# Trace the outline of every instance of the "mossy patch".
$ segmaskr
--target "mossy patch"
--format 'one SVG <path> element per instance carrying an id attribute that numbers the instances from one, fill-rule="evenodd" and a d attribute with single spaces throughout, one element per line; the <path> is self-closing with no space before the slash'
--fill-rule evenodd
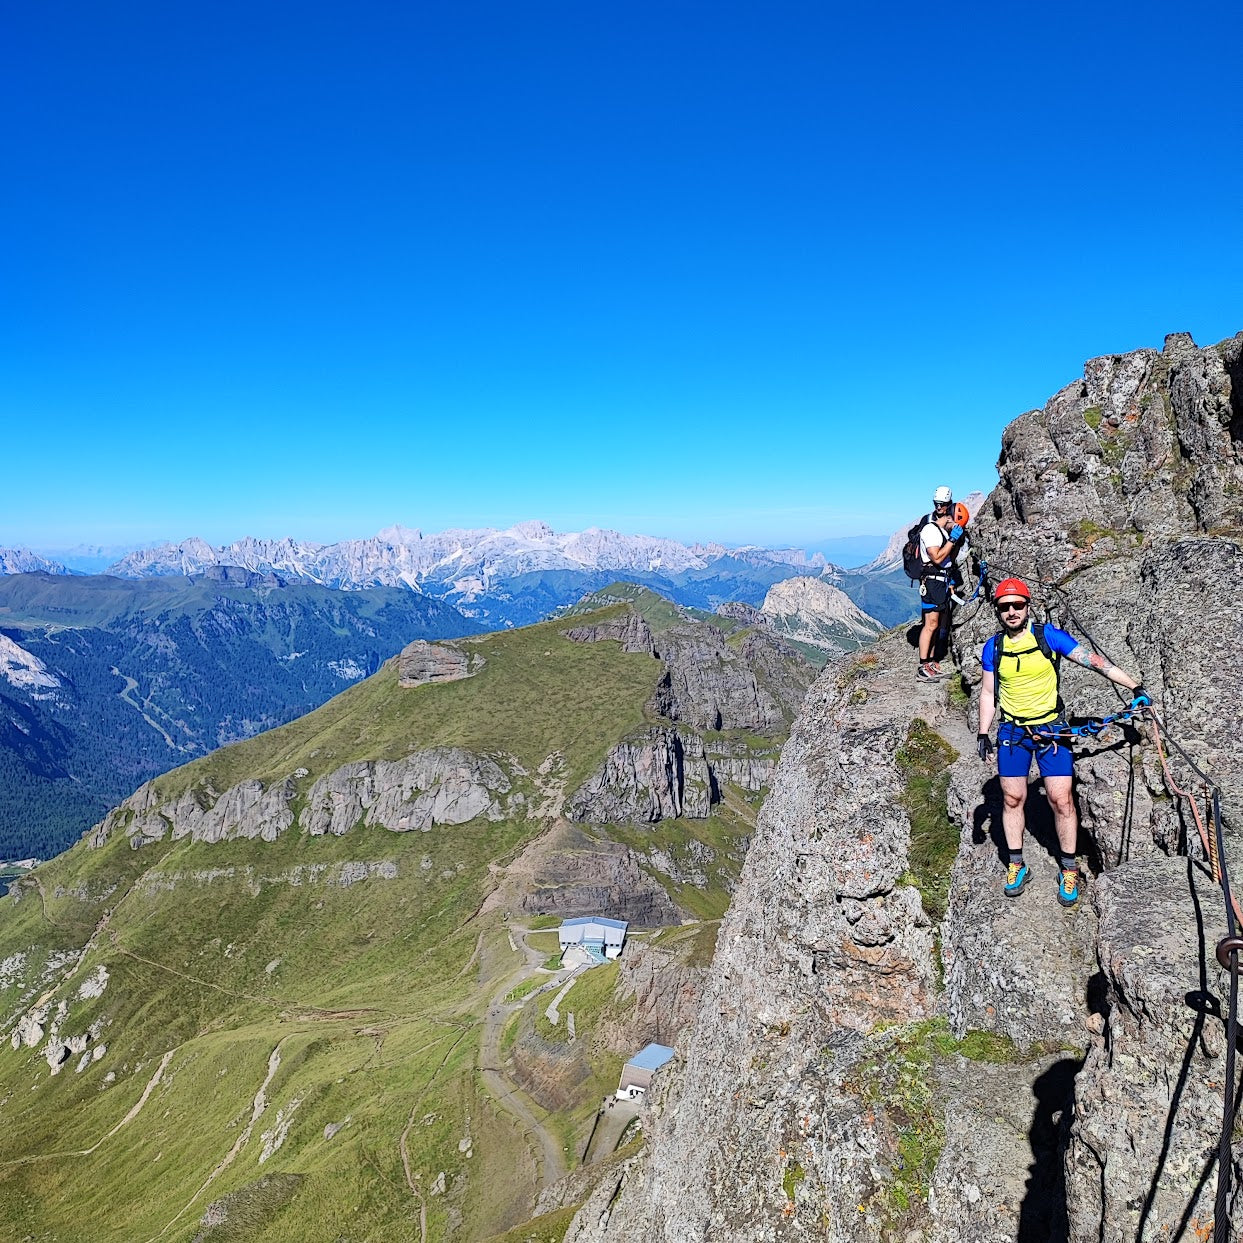
<path id="1" fill-rule="evenodd" d="M 1078 548 L 1089 548 L 1099 539 L 1106 537 L 1114 536 L 1116 532 L 1089 519 L 1081 519 L 1069 528 L 1068 535 L 1071 542 Z"/>
<path id="2" fill-rule="evenodd" d="M 944 916 L 948 901 L 950 875 L 959 844 L 959 831 L 949 818 L 947 810 L 948 768 L 958 757 L 958 753 L 920 717 L 912 719 L 904 744 L 897 752 L 896 761 L 904 783 L 902 802 L 911 824 L 911 839 L 908 854 L 908 878 L 919 890 L 923 904 L 930 917 L 938 924 Z"/>
<path id="3" fill-rule="evenodd" d="M 1102 409 L 1097 406 L 1086 407 L 1083 413 L 1084 420 L 1088 427 L 1095 431 L 1099 428 L 1102 420 Z"/>
<path id="4" fill-rule="evenodd" d="M 857 1069 L 846 1085 L 871 1107 L 880 1120 L 879 1130 L 889 1146 L 890 1172 L 871 1205 L 881 1216 L 886 1234 L 917 1216 L 926 1205 L 932 1177 L 945 1143 L 944 1109 L 935 1092 L 935 1065 L 955 1055 L 993 1064 L 1013 1064 L 1023 1060 L 1009 1038 L 994 1032 L 970 1031 L 960 1039 L 953 1037 L 944 1018 L 936 1018 L 889 1030 L 873 1055 Z"/>
<path id="5" fill-rule="evenodd" d="M 269 1221 L 274 1214 L 294 1197 L 303 1181 L 303 1176 L 294 1174 L 275 1174 L 264 1177 L 210 1204 L 203 1218 L 203 1228 L 194 1237 L 194 1243 L 225 1243 L 249 1238 Z"/>
<path id="6" fill-rule="evenodd" d="M 792 1162 L 786 1169 L 783 1175 L 782 1184 L 787 1199 L 792 1202 L 795 1200 L 795 1194 L 798 1184 L 805 1179 L 805 1171 L 798 1162 Z"/>
<path id="7" fill-rule="evenodd" d="M 569 1226 L 580 1206 L 576 1205 L 542 1215 L 510 1230 L 501 1235 L 492 1236 L 486 1243 L 561 1243 Z"/>

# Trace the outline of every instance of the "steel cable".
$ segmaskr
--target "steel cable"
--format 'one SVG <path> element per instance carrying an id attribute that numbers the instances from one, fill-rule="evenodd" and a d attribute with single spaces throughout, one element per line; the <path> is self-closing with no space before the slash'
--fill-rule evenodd
<path id="1" fill-rule="evenodd" d="M 1144 710 L 1150 718 L 1154 740 L 1167 786 L 1176 797 L 1184 798 L 1190 806 L 1205 858 L 1209 861 L 1214 881 L 1221 887 L 1228 935 L 1218 943 L 1216 956 L 1221 966 L 1229 972 L 1229 997 L 1226 1021 L 1226 1052 L 1221 1131 L 1218 1146 L 1218 1178 L 1215 1201 L 1213 1243 L 1228 1243 L 1230 1227 L 1228 1208 L 1233 1159 L 1233 1136 L 1235 1113 L 1235 1067 L 1238 1032 L 1238 989 L 1239 955 L 1243 950 L 1243 939 L 1238 932 L 1243 923 L 1243 911 L 1230 883 L 1221 814 L 1220 789 L 1168 732 L 1155 709 L 1149 704 Z M 1163 745 L 1162 732 L 1166 743 L 1174 749 L 1211 794 L 1212 835 L 1206 828 L 1195 797 L 1174 780 Z M 1067 593 L 1059 584 L 1035 576 L 1029 580 L 1057 594 L 1071 622 L 1098 654 L 1114 663 L 1076 614 Z"/>

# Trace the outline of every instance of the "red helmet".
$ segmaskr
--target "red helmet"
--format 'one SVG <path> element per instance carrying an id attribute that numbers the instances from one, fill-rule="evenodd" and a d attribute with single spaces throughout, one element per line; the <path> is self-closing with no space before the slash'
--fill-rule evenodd
<path id="1" fill-rule="evenodd" d="M 1023 580 L 1015 577 L 1003 579 L 996 588 L 993 594 L 994 602 L 1007 597 L 1020 597 L 1030 602 L 1031 594 L 1029 589 Z"/>

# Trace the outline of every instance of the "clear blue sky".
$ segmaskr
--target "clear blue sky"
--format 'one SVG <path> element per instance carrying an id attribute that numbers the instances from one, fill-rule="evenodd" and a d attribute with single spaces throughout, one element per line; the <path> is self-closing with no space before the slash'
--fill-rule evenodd
<path id="1" fill-rule="evenodd" d="M 1188 330 L 1204 345 L 1243 329 L 1243 180 L 1238 3 L 1001 5 L 653 3 L 66 3 L 43 0 L 8 11 L 0 65 L 4 183 L 0 204 L 1 546 L 288 534 L 324 540 L 368 534 L 392 522 L 433 529 L 541 518 L 564 530 L 594 524 L 686 538 L 782 543 L 893 529 L 939 484 L 991 487 L 1002 426 L 1079 375 L 1086 357 L 1161 343 L 1165 332 Z"/>

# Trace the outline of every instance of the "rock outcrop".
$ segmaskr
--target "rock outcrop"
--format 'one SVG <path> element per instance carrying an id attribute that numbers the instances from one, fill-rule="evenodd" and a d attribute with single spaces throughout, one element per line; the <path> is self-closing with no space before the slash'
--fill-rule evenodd
<path id="1" fill-rule="evenodd" d="M 1225 1042 L 1220 1014 L 1227 980 L 1215 958 L 1214 947 L 1226 931 L 1221 896 L 1203 866 L 1186 859 L 1150 858 L 1132 861 L 1103 875 L 1092 896 L 1100 919 L 1099 960 L 1104 988 L 1103 1013 L 1095 1019 L 1085 1064 L 1075 1083 L 1075 1105 L 1067 1158 L 1068 1213 L 1072 1243 L 1112 1243 L 1161 1237 L 1184 1219 L 1201 1238 L 1213 1218 L 1216 1181 L 1216 1140 L 1221 1124 Z M 1233 1203 L 1239 1203 L 1239 1181 L 1235 1177 Z"/>
<path id="2" fill-rule="evenodd" d="M 460 825 L 482 815 L 494 820 L 522 808 L 521 795 L 512 792 L 511 780 L 497 762 L 458 748 L 419 750 L 399 761 L 360 761 L 344 765 L 312 783 L 298 817 L 298 826 L 312 835 L 345 833 L 360 823 L 397 831 L 428 830 L 435 824 Z M 93 847 L 102 847 L 114 832 L 125 832 L 134 848 L 170 837 L 211 843 L 240 838 L 259 838 L 270 842 L 293 826 L 300 772 L 268 785 L 251 778 L 218 794 L 210 788 L 195 787 L 168 801 L 160 792 L 159 781 L 143 785 L 93 829 L 88 840 Z"/>
<path id="3" fill-rule="evenodd" d="M 533 915 L 556 915 L 564 919 L 607 911 L 614 917 L 627 920 L 634 928 L 659 927 L 677 922 L 681 916 L 662 884 L 645 869 L 643 857 L 623 844 L 598 837 L 577 826 L 563 825 L 547 848 L 537 851 L 516 903 L 523 912 Z"/>
<path id="4" fill-rule="evenodd" d="M 1041 797 L 1028 800 L 1028 857 L 1035 879 L 1018 902 L 1000 897 L 1004 845 L 995 772 L 974 758 L 976 706 L 962 706 L 958 690 L 979 685 L 979 651 L 997 621 L 979 605 L 962 613 L 952 647 L 963 685 L 913 686 L 902 638 L 885 639 L 861 660 L 830 665 L 810 693 L 784 753 L 718 945 L 683 1067 L 655 1095 L 645 1117 L 650 1149 L 609 1172 L 570 1226 L 567 1243 L 651 1243 L 881 1237 L 975 1243 L 1020 1239 L 1122 1240 L 1209 1236 L 1222 1103 L 1224 978 L 1212 952 L 1222 929 L 1222 901 L 1203 872 L 1194 823 L 1166 780 L 1149 729 L 1123 729 L 1081 746 L 1077 768 L 1085 897 L 1070 913 L 1055 904 L 1056 842 Z M 1220 784 L 1236 887 L 1243 882 L 1243 745 L 1228 705 L 1239 690 L 1243 622 L 1229 591 L 1243 565 L 1243 335 L 1205 351 L 1177 335 L 1163 349 L 1090 361 L 1083 378 L 1005 429 L 998 485 L 973 522 L 973 542 L 998 578 L 1016 573 L 1032 582 L 1039 611 L 1143 678 L 1172 735 Z M 1064 661 L 1063 692 L 1072 713 L 1103 714 L 1119 706 L 1106 680 Z M 900 753 L 918 729 L 938 733 L 960 756 L 937 780 L 918 779 Z M 953 822 L 958 851 L 947 876 L 937 863 L 937 799 Z M 1232 1165 L 1238 1184 L 1243 1146 L 1235 1137 Z M 1174 773 L 1190 786 L 1188 767 L 1175 756 Z"/>
<path id="5" fill-rule="evenodd" d="M 768 625 L 784 639 L 806 644 L 832 655 L 855 650 L 873 641 L 887 628 L 859 608 L 845 593 L 822 578 L 798 577 L 775 584 L 766 594 L 761 612 Z"/>
<path id="6" fill-rule="evenodd" d="M 482 664 L 482 659 L 477 657 L 473 668 L 469 655 L 457 647 L 420 640 L 416 640 L 405 647 L 398 656 L 399 685 L 405 689 L 425 684 L 455 681 L 471 676 Z"/>
<path id="7" fill-rule="evenodd" d="M 624 652 L 656 655 L 651 629 L 640 614 L 629 609 L 617 617 L 594 624 L 574 627 L 563 632 L 567 638 L 574 642 L 591 643 L 609 640 L 619 641 Z"/>
<path id="8" fill-rule="evenodd" d="M 656 651 L 667 667 L 666 675 L 649 705 L 654 713 L 698 729 L 712 730 L 747 729 L 763 732 L 783 731 L 796 714 L 814 674 L 807 662 L 774 636 L 755 630 L 745 632 L 736 646 L 717 628 L 701 624 L 670 628 L 656 637 Z"/>
<path id="9" fill-rule="evenodd" d="M 703 742 L 697 734 L 656 725 L 612 748 L 600 770 L 567 800 L 565 812 L 571 821 L 605 823 L 647 823 L 684 816 L 704 819 L 710 812 L 714 789 L 712 775 L 705 757 Z"/>
<path id="10" fill-rule="evenodd" d="M 344 834 L 360 822 L 396 831 L 427 830 L 436 824 L 463 824 L 480 816 L 495 820 L 506 814 L 501 798 L 512 790 L 509 778 L 495 761 L 458 748 L 434 748 L 413 753 L 402 761 L 364 761 L 348 764 L 313 783 L 298 821 L 310 834 Z"/>

